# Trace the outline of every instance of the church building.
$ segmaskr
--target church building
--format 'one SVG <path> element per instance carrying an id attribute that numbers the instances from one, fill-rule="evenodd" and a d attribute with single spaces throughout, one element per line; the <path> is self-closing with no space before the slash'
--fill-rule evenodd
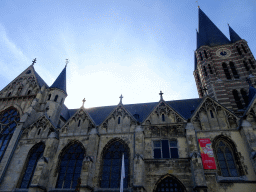
<path id="1" fill-rule="evenodd" d="M 101 107 L 69 109 L 64 104 L 68 93 L 66 87 L 66 66 L 50 87 L 33 68 L 35 61 L 17 77 L 4 88 L 0 92 L 0 192 L 14 191 L 19 192 L 120 192 L 121 168 L 124 164 L 123 191 L 128 192 L 223 192 L 251 192 L 256 191 L 256 90 L 254 86 L 256 82 L 256 62 L 246 40 L 242 39 L 229 25 L 230 39 L 225 36 L 199 7 L 199 25 L 197 33 L 197 45 L 195 53 L 194 75 L 199 97 L 192 99 L 166 101 L 162 92 L 159 93 L 159 101 L 136 104 L 123 104 L 122 95 L 116 106 L 105 106 Z"/>

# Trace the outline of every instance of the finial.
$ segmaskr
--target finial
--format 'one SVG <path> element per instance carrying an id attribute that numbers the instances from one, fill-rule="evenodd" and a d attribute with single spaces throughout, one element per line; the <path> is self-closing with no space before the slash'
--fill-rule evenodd
<path id="1" fill-rule="evenodd" d="M 64 67 L 67 67 L 68 62 L 69 64 L 69 59 L 66 59 L 66 66 Z"/>
<path id="2" fill-rule="evenodd" d="M 198 32 L 197 29 L 196 27 L 196 32 Z"/>
<path id="3" fill-rule="evenodd" d="M 122 93 L 120 97 L 119 96 L 120 100 L 119 104 L 122 104 L 122 100 L 123 98 Z"/>
<path id="4" fill-rule="evenodd" d="M 85 98 L 82 100 L 83 104 L 82 106 L 84 107 L 84 103 L 86 102 Z"/>
<path id="5" fill-rule="evenodd" d="M 159 94 L 160 96 L 160 100 L 162 101 L 163 100 L 163 96 L 162 96 L 164 93 L 163 94 L 161 90 Z"/>
<path id="6" fill-rule="evenodd" d="M 229 23 L 226 24 L 229 26 Z"/>
<path id="7" fill-rule="evenodd" d="M 36 57 L 32 62 L 32 65 L 33 67 L 36 62 Z"/>
<path id="8" fill-rule="evenodd" d="M 205 92 L 206 97 L 208 95 L 207 92 L 208 89 L 205 87 L 204 86 L 202 90 Z"/>

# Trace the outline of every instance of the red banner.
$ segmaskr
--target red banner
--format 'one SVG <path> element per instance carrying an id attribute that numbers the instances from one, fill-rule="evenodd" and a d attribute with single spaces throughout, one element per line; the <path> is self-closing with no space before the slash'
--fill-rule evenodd
<path id="1" fill-rule="evenodd" d="M 206 138 L 202 139 L 198 139 L 199 143 L 200 149 L 202 160 L 203 165 L 204 169 L 216 169 L 216 165 L 214 157 L 213 150 L 211 144 L 211 142 L 209 138 Z"/>

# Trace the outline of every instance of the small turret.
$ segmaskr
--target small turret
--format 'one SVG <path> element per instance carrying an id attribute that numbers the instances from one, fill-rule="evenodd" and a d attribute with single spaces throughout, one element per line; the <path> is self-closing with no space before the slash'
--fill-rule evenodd
<path id="1" fill-rule="evenodd" d="M 67 97 L 66 88 L 66 65 L 65 67 L 57 78 L 49 89 L 49 92 L 46 99 L 46 112 L 48 116 L 56 126 L 57 126 L 60 116 L 61 111 L 66 97 Z"/>

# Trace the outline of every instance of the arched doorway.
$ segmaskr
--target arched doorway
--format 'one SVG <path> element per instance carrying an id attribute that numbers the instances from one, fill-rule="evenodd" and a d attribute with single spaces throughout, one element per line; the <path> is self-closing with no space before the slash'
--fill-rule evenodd
<path id="1" fill-rule="evenodd" d="M 168 175 L 163 177 L 157 182 L 157 183 L 155 187 L 154 192 L 186 192 L 186 190 L 184 186 L 179 180 L 174 177 L 170 175 Z"/>

